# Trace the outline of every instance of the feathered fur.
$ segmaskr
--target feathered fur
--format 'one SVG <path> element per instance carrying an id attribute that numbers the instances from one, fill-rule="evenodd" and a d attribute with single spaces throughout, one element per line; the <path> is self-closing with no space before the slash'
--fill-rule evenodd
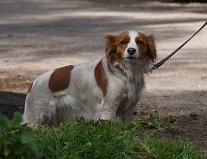
<path id="1" fill-rule="evenodd" d="M 67 67 L 61 68 L 48 72 L 36 78 L 33 83 L 30 91 L 28 92 L 25 103 L 25 109 L 23 117 L 25 123 L 27 123 L 31 126 L 36 124 L 47 125 L 52 125 L 71 120 L 75 117 L 83 117 L 87 120 L 96 120 L 100 119 L 111 120 L 115 120 L 118 116 L 124 121 L 128 121 L 132 120 L 134 108 L 139 100 L 144 87 L 145 87 L 144 76 L 150 69 L 157 56 L 153 35 L 147 36 L 141 33 L 134 32 L 130 31 L 131 32 L 125 32 L 115 36 L 111 35 L 105 35 L 106 43 L 106 55 L 99 60 L 95 61 L 76 65 L 68 67 L 71 70 L 67 70 Z M 63 71 L 67 71 L 67 76 L 57 77 L 54 72 L 60 76 L 65 73 Z M 49 85 L 49 82 L 55 85 Z M 130 53 L 130 49 L 134 51 Z M 71 79 L 63 79 L 67 77 Z"/>

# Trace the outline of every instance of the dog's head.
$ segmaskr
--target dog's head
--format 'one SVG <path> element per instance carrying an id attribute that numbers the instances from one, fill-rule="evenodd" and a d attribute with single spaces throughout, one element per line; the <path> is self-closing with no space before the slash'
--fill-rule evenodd
<path id="1" fill-rule="evenodd" d="M 127 32 L 124 32 L 118 35 L 107 35 L 105 36 L 106 44 L 106 54 L 107 62 L 110 63 L 121 61 L 123 60 L 126 61 L 130 62 L 131 61 L 141 60 L 147 58 L 153 61 L 151 62 L 154 62 L 155 61 L 157 57 L 156 48 L 154 40 L 154 37 L 151 35 L 148 36 L 143 34 L 139 32 L 131 31 Z"/>

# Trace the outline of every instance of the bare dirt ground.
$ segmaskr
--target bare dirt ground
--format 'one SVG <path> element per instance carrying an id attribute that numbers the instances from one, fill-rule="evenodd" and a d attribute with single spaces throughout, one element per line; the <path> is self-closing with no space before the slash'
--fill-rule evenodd
<path id="1" fill-rule="evenodd" d="M 39 1 L 35 0 L 2 0 L 0 3 L 0 102 L 0 112 L 11 117 L 14 111 L 23 111 L 24 99 L 29 85 L 36 76 L 48 70 L 62 66 L 94 60 L 101 57 L 104 53 L 104 44 L 103 35 L 106 33 L 115 34 L 123 31 L 134 30 L 148 34 L 155 34 L 158 53 L 158 61 L 176 48 L 199 28 L 207 18 L 207 3 L 173 3 L 144 1 L 144 2 L 132 0 L 127 2 L 123 0 L 119 1 L 100 0 L 96 1 L 46 0 Z M 173 115 L 176 119 L 175 125 L 183 131 L 184 136 L 193 142 L 198 143 L 207 149 L 207 50 L 207 28 L 205 28 L 177 54 L 168 62 L 159 69 L 146 76 L 146 90 L 141 101 L 138 106 L 138 117 L 148 115 L 151 111 L 156 110 L 163 116 Z"/>

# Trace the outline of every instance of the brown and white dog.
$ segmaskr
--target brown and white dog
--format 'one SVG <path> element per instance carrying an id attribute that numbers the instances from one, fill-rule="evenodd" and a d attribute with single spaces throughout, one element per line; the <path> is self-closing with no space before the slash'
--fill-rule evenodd
<path id="1" fill-rule="evenodd" d="M 124 121 L 128 121 L 132 120 L 133 112 L 145 85 L 144 78 L 144 74 L 148 72 L 152 66 L 157 56 L 156 49 L 153 36 L 149 35 L 149 36 L 133 31 L 128 31 L 115 36 L 111 35 L 105 35 L 106 43 L 106 55 L 99 60 L 82 64 L 65 66 L 45 73 L 35 79 L 28 93 L 26 98 L 24 114 L 23 116 L 24 122 L 31 126 L 36 124 L 47 125 L 51 125 L 70 120 L 76 117 L 82 117 L 88 120 L 99 120 L 97 119 L 113 120 L 119 117 Z"/>

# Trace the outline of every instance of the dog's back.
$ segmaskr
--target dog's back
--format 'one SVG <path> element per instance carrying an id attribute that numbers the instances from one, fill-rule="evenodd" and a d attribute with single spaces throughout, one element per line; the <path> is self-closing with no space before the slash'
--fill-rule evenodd
<path id="1" fill-rule="evenodd" d="M 50 125 L 51 124 L 56 124 L 60 122 L 66 121 L 76 116 L 82 116 L 86 119 L 94 119 L 96 106 L 101 100 L 102 95 L 101 91 L 97 86 L 94 76 L 94 70 L 98 62 L 98 61 L 86 63 L 74 66 L 70 73 L 70 77 L 66 76 L 68 78 L 70 78 L 67 86 L 61 90 L 60 89 L 61 86 L 57 89 L 59 85 L 64 85 L 63 83 L 69 79 L 65 79 L 58 77 L 60 81 L 54 80 L 52 83 L 51 78 L 54 71 L 50 71 L 41 75 L 35 79 L 32 85 L 31 89 L 28 93 L 26 97 L 25 105 L 25 109 L 23 117 L 24 121 L 25 122 L 31 125 L 38 123 Z"/>

